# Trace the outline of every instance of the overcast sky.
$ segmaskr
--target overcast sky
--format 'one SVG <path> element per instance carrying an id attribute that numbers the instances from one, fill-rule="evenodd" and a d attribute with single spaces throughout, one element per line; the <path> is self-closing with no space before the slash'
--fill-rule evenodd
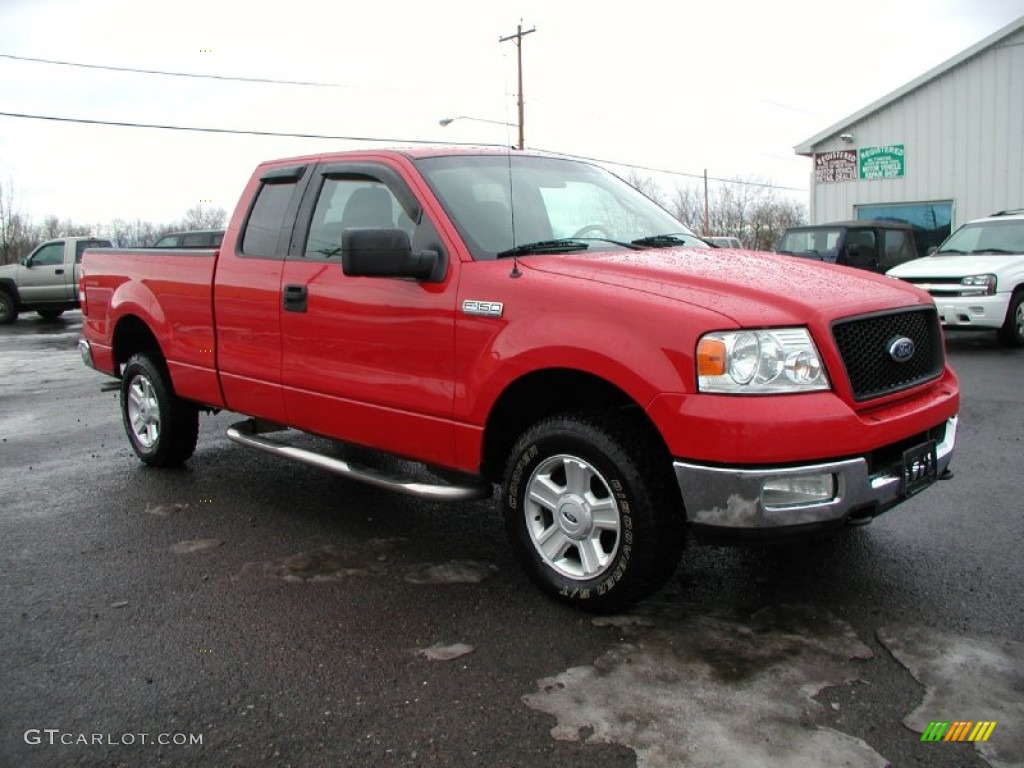
<path id="1" fill-rule="evenodd" d="M 0 0 L 0 112 L 107 121 L 433 142 L 516 143 L 515 128 L 463 119 L 441 128 L 439 119 L 456 115 L 516 123 L 516 47 L 498 38 L 536 27 L 523 41 L 526 145 L 536 148 L 688 173 L 771 181 L 806 203 L 810 160 L 794 155 L 794 146 L 1023 16 L 1024 0 L 771 0 L 716 0 L 712 2 L 522 0 L 517 3 L 452 0 L 369 2 L 190 0 Z M 263 159 L 366 146 L 365 142 L 244 136 L 64 123 L 0 116 L 0 180 L 13 182 L 20 208 L 37 222 L 49 215 L 100 225 L 116 218 L 170 222 L 201 201 L 231 211 L 252 169 Z M 324 83 L 318 87 L 153 75 L 25 61 L 11 56 L 140 69 Z M 661 177 L 669 182 L 694 183 L 687 176 Z"/>

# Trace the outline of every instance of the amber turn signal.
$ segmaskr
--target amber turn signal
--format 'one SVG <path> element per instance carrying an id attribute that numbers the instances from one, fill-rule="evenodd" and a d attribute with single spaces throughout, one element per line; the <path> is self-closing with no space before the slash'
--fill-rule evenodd
<path id="1" fill-rule="evenodd" d="M 726 347 L 723 340 L 704 338 L 699 343 L 697 349 L 697 371 L 699 376 L 720 376 L 726 373 Z"/>

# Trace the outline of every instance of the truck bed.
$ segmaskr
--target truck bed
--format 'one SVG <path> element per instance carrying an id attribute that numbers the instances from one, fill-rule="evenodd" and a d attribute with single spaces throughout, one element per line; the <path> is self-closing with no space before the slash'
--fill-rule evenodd
<path id="1" fill-rule="evenodd" d="M 179 396 L 217 407 L 223 406 L 215 368 L 215 338 L 212 289 L 217 250 L 123 249 L 90 249 L 85 255 L 83 265 L 88 304 L 83 313 L 85 335 L 92 339 L 94 361 L 98 370 L 114 374 L 120 361 L 112 359 L 113 331 L 122 315 L 131 314 L 152 318 L 152 333 L 157 339 Z"/>

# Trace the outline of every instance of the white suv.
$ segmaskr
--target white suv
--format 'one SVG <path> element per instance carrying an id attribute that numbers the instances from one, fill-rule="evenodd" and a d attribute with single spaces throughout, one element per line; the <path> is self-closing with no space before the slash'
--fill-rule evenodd
<path id="1" fill-rule="evenodd" d="M 991 216 L 966 223 L 950 235 L 933 254 L 891 268 L 886 274 L 914 284 L 930 293 L 934 298 L 943 327 L 962 329 L 997 329 L 1004 344 L 1016 347 L 1024 346 L 1024 209 L 999 212 Z"/>

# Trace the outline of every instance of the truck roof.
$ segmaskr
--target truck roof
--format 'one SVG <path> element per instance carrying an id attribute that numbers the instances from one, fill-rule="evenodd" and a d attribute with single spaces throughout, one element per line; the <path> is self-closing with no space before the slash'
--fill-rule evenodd
<path id="1" fill-rule="evenodd" d="M 423 145 L 425 146 L 367 148 L 329 152 L 276 159 L 265 161 L 261 165 L 327 162 L 334 160 L 366 155 L 400 157 L 412 159 L 458 155 L 478 155 L 558 157 L 566 157 L 555 153 L 549 153 L 532 150 L 521 150 L 495 145 Z"/>

